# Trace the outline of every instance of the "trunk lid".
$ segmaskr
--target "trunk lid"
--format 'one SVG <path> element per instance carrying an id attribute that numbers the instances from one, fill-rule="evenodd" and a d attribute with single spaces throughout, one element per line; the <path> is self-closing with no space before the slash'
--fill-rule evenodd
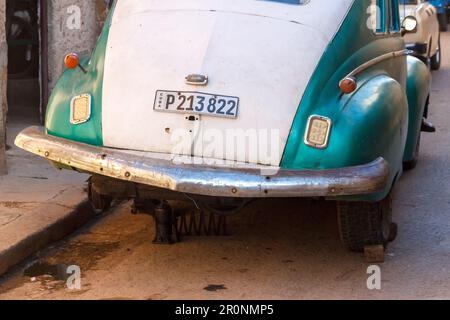
<path id="1" fill-rule="evenodd" d="M 115 15 L 111 27 L 106 56 L 103 89 L 103 136 L 105 146 L 117 148 L 171 154 L 175 154 L 278 166 L 288 138 L 293 120 L 307 85 L 325 49 L 340 25 L 352 0 L 330 1 L 317 0 L 304 6 L 294 6 L 263 1 L 243 0 L 239 1 L 169 1 L 118 1 Z M 153 108 L 157 90 L 200 92 L 228 96 L 238 97 L 240 102 L 239 113 L 236 119 L 201 116 L 191 119 L 184 114 L 156 112 Z M 185 84 L 185 77 L 190 74 L 200 74 L 209 76 L 209 85 L 202 87 Z M 319 30 L 308 25 L 319 19 L 320 3 L 329 7 L 330 14 Z"/>

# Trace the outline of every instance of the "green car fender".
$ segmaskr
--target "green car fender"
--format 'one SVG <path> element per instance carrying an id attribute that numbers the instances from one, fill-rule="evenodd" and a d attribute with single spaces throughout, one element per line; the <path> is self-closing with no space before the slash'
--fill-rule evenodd
<path id="1" fill-rule="evenodd" d="M 65 70 L 56 85 L 49 100 L 46 117 L 46 122 L 45 126 L 48 134 L 58 137 L 97 146 L 103 146 L 102 125 L 102 98 L 104 66 L 105 54 L 109 33 L 111 21 L 114 9 L 111 9 L 105 24 L 105 26 L 97 41 L 95 49 L 90 57 L 80 57 L 80 63 L 86 71 L 86 74 L 79 68 Z M 84 94 L 89 94 L 91 97 L 91 116 L 88 122 L 75 125 L 70 122 L 70 107 L 72 98 Z"/>
<path id="2" fill-rule="evenodd" d="M 407 94 L 409 109 L 409 122 L 408 137 L 405 149 L 404 159 L 405 163 L 414 159 L 416 148 L 421 132 L 421 126 L 424 112 L 431 88 L 431 75 L 427 67 L 423 62 L 416 58 L 408 55 L 407 64 L 408 73 L 407 80 Z"/>
<path id="3" fill-rule="evenodd" d="M 358 90 L 348 95 L 342 95 L 338 84 L 348 73 L 365 63 L 383 55 L 404 50 L 405 44 L 399 33 L 393 34 L 374 34 L 366 25 L 366 17 L 360 14 L 370 5 L 370 1 L 355 2 L 339 31 L 322 58 L 306 90 L 293 123 L 281 166 L 287 169 L 309 169 L 316 170 L 340 168 L 366 164 L 381 156 L 387 160 L 390 166 L 390 180 L 385 189 L 378 194 L 362 195 L 344 200 L 376 201 L 382 199 L 387 195 L 396 179 L 402 173 L 402 163 L 408 128 L 408 104 L 405 91 L 407 68 L 407 58 L 403 56 L 383 61 L 357 74 Z M 313 114 L 331 119 L 332 125 L 328 146 L 324 149 L 317 149 L 309 146 L 304 142 L 308 119 Z"/>
<path id="4" fill-rule="evenodd" d="M 393 183 L 402 171 L 403 153 L 406 144 L 408 125 L 408 106 L 403 86 L 395 80 L 384 74 L 369 74 L 366 79 L 362 79 L 359 89 L 350 97 L 346 99 L 338 112 L 331 113 L 330 110 L 336 109 L 337 106 L 323 105 L 316 108 L 315 113 L 324 116 L 329 117 L 332 122 L 332 128 L 329 143 L 327 149 L 318 149 L 308 146 L 302 141 L 298 148 L 298 155 L 295 160 L 297 168 L 322 169 L 346 167 L 368 163 L 381 156 L 387 160 L 390 166 L 390 178 L 385 190 L 377 194 L 359 196 L 346 199 L 351 200 L 377 201 L 383 199 L 389 192 Z"/>
<path id="5" fill-rule="evenodd" d="M 337 119 L 333 129 L 334 139 L 330 151 L 335 153 L 342 165 L 346 163 L 367 163 L 380 156 L 389 162 L 390 170 L 390 178 L 385 190 L 377 194 L 358 197 L 356 200 L 380 201 L 387 196 L 396 180 L 402 172 L 403 156 L 402 151 L 405 147 L 408 134 L 408 105 L 403 86 L 394 79 L 384 74 L 380 74 L 370 79 L 361 86 L 360 90 L 350 99 Z"/>

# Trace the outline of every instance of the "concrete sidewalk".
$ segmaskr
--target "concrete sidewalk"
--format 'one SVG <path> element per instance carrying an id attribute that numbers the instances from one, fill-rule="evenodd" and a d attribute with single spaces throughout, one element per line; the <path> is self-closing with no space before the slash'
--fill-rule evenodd
<path id="1" fill-rule="evenodd" d="M 88 176 L 67 171 L 60 171 L 56 169 L 47 161 L 22 151 L 13 145 L 14 138 L 23 128 L 37 123 L 30 120 L 13 121 L 9 122 L 8 135 L 8 145 L 12 147 L 7 153 L 9 175 L 0 178 L 0 275 L 27 257 L 43 248 L 51 242 L 59 240 L 77 229 L 91 218 L 92 214 L 86 202 L 87 197 L 85 190 Z"/>

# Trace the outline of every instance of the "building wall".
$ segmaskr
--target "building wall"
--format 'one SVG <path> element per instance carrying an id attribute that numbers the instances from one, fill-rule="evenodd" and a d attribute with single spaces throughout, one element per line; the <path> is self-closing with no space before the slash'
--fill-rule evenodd
<path id="1" fill-rule="evenodd" d="M 51 90 L 64 69 L 63 61 L 65 55 L 69 52 L 75 52 L 81 55 L 90 53 L 95 43 L 98 33 L 98 23 L 96 2 L 91 0 L 48 0 L 48 34 L 49 38 L 48 57 L 49 68 L 48 72 L 49 78 L 49 89 Z"/>
<path id="2" fill-rule="evenodd" d="M 5 35 L 5 0 L 0 0 L 0 176 L 6 173 L 6 164 L 5 147 L 6 143 L 5 139 L 6 135 L 6 128 L 7 90 L 7 45 Z"/>

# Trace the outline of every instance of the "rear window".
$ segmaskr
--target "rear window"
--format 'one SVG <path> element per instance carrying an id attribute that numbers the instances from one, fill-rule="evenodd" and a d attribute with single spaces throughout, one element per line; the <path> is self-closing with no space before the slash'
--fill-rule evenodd
<path id="1" fill-rule="evenodd" d="M 418 4 L 418 0 L 400 0 L 400 4 L 405 5 L 416 5 Z"/>
<path id="2" fill-rule="evenodd" d="M 304 5 L 310 2 L 310 0 L 260 0 L 263 1 L 269 1 L 282 3 L 298 5 Z"/>

